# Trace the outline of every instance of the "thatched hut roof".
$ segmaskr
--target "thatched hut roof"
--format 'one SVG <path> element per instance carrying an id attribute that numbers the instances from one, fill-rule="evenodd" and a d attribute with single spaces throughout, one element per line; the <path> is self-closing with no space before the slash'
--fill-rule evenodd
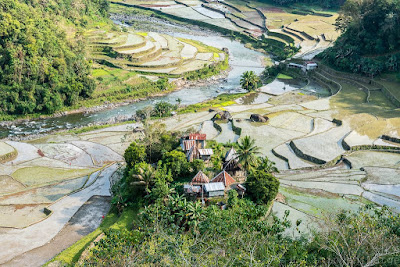
<path id="1" fill-rule="evenodd" d="M 191 182 L 193 184 L 206 184 L 210 182 L 208 177 L 201 171 L 199 171 L 194 177 Z"/>

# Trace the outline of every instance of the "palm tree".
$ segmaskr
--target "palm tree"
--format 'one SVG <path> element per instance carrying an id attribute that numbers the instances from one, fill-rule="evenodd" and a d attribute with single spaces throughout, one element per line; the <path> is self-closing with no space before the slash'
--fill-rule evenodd
<path id="1" fill-rule="evenodd" d="M 253 91 L 257 89 L 258 84 L 260 80 L 258 76 L 252 71 L 247 71 L 243 73 L 241 77 L 240 83 L 243 89 L 245 89 L 248 91 Z"/>
<path id="2" fill-rule="evenodd" d="M 146 194 L 149 194 L 150 192 L 150 188 L 149 190 L 150 185 L 154 180 L 156 172 L 154 168 L 149 164 L 147 164 L 142 167 L 139 168 L 139 172 L 138 174 L 134 174 L 133 177 L 136 178 L 137 182 L 132 182 L 133 185 L 144 185 L 145 187 Z"/>
<path id="3" fill-rule="evenodd" d="M 259 147 L 255 146 L 255 140 L 249 137 L 250 136 L 245 136 L 244 138 L 239 141 L 238 145 L 237 154 L 237 158 L 239 162 L 243 166 L 246 171 L 250 170 L 252 166 L 256 165 L 257 161 L 257 155 L 260 154 L 259 149 Z"/>
<path id="4" fill-rule="evenodd" d="M 275 163 L 269 160 L 268 157 L 261 158 L 261 156 L 258 160 L 258 169 L 261 170 L 265 171 L 267 173 L 279 172 L 275 165 Z"/>

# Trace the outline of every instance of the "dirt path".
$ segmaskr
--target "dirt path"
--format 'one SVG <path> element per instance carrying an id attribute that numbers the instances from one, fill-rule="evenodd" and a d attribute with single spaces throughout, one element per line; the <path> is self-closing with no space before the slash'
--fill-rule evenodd
<path id="1" fill-rule="evenodd" d="M 16 257 L 10 261 L 0 266 L 29 266 L 33 267 L 37 266 L 41 266 L 53 258 L 59 253 L 73 244 L 84 236 L 95 230 L 100 224 L 102 220 L 102 216 L 108 213 L 110 206 L 110 197 L 98 196 L 93 196 L 78 210 L 62 230 L 53 239 L 43 246 L 36 248 Z"/>

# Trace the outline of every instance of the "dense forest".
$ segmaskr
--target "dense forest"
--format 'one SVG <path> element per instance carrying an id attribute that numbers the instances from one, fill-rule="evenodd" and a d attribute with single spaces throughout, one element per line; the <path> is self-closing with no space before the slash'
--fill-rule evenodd
<path id="1" fill-rule="evenodd" d="M 104 17 L 108 12 L 108 2 L 104 0 L 84 0 L 80 1 L 62 0 L 39 1 L 35 0 L 6 0 L 0 2 L 0 113 L 7 114 L 52 113 L 66 106 L 72 105 L 81 97 L 88 97 L 93 92 L 95 85 L 94 81 L 90 78 L 90 64 L 85 58 L 85 45 L 83 36 L 79 33 L 79 29 L 88 25 L 93 18 Z"/>
<path id="2" fill-rule="evenodd" d="M 272 2 L 272 3 L 284 6 L 289 6 L 289 5 L 297 3 L 302 4 L 306 4 L 320 6 L 326 8 L 338 8 L 347 0 L 258 0 L 261 2 Z"/>
<path id="3" fill-rule="evenodd" d="M 352 0 L 348 0 L 343 6 L 339 17 L 336 24 L 337 27 L 342 33 L 333 47 L 326 50 L 322 56 L 328 63 L 340 69 L 352 72 L 373 76 L 386 71 L 398 71 L 398 66 L 400 58 L 400 2 L 397 0 L 366 0 L 362 1 Z"/>

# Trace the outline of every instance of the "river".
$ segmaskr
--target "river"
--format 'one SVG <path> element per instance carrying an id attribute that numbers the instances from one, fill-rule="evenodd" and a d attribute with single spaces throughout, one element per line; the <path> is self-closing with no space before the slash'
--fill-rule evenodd
<path id="1" fill-rule="evenodd" d="M 228 48 L 229 52 L 229 58 L 230 70 L 226 80 L 222 82 L 204 85 L 193 86 L 169 93 L 163 96 L 150 98 L 146 100 L 137 102 L 131 104 L 89 113 L 83 113 L 71 114 L 59 117 L 54 117 L 36 120 L 17 122 L 14 125 L 0 126 L 0 138 L 6 137 L 25 136 L 33 134 L 44 134 L 53 131 L 80 127 L 107 121 L 115 117 L 122 116 L 132 117 L 137 110 L 149 105 L 153 105 L 159 101 L 166 101 L 172 103 L 176 103 L 176 99 L 180 98 L 182 100 L 181 104 L 186 105 L 198 103 L 215 97 L 220 94 L 227 93 L 234 93 L 243 92 L 239 84 L 241 74 L 246 71 L 253 71 L 259 75 L 264 69 L 263 60 L 267 55 L 261 53 L 247 48 L 241 43 L 222 36 L 208 36 L 176 32 L 168 33 L 174 36 L 197 40 L 214 47 L 221 48 Z"/>

